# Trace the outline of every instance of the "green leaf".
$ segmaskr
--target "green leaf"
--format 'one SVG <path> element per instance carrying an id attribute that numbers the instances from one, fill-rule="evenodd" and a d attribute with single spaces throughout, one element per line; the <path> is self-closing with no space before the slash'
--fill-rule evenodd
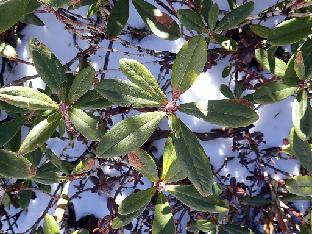
<path id="1" fill-rule="evenodd" d="M 213 4 L 209 10 L 208 15 L 208 23 L 211 30 L 215 30 L 214 29 L 218 20 L 219 8 L 216 2 L 215 4 Z"/>
<path id="2" fill-rule="evenodd" d="M 151 97 L 155 100 L 156 100 L 161 104 L 165 103 L 167 99 L 166 96 L 160 88 L 155 78 L 152 74 L 144 65 L 139 62 L 135 60 L 122 58 L 119 61 L 121 71 L 125 74 L 130 81 L 142 89 L 148 92 Z"/>
<path id="3" fill-rule="evenodd" d="M 49 5 L 53 7 L 59 7 L 57 8 L 63 7 L 67 5 L 70 5 L 68 4 L 72 1 L 70 0 L 41 0 L 41 2 L 42 2 Z"/>
<path id="4" fill-rule="evenodd" d="M 44 23 L 39 17 L 32 13 L 26 15 L 24 15 L 22 19 L 20 21 L 26 24 L 31 24 L 37 26 L 42 26 L 46 25 Z"/>
<path id="5" fill-rule="evenodd" d="M 58 224 L 54 218 L 54 217 L 49 214 L 46 214 L 44 218 L 43 227 L 43 233 L 46 234 L 60 234 L 60 228 Z"/>
<path id="6" fill-rule="evenodd" d="M 268 39 L 268 43 L 278 46 L 281 45 L 285 45 L 294 43 L 306 37 L 311 33 L 312 21 L 312 17 L 300 17 L 284 21 L 278 25 L 273 29 L 269 35 Z"/>
<path id="7" fill-rule="evenodd" d="M 145 177 L 149 179 L 150 181 L 155 182 L 159 180 L 157 168 L 157 166 L 152 156 L 145 151 L 141 149 L 138 149 L 138 150 L 128 153 L 128 158 L 129 164 Z"/>
<path id="8" fill-rule="evenodd" d="M 297 97 L 294 101 L 292 109 L 292 120 L 296 133 L 301 140 L 305 141 L 309 139 L 312 135 L 312 109 L 308 100 L 307 96 L 307 92 L 304 90 L 299 93 Z"/>
<path id="9" fill-rule="evenodd" d="M 36 176 L 32 179 L 35 181 L 42 184 L 46 185 L 50 185 L 54 183 L 59 183 L 59 179 L 60 179 L 58 175 L 59 171 L 57 167 L 51 162 L 50 162 L 43 165 L 38 169 L 37 170 Z"/>
<path id="10" fill-rule="evenodd" d="M 88 230 L 84 229 L 79 229 L 81 230 L 77 230 L 72 233 L 73 234 L 90 234 Z"/>
<path id="11" fill-rule="evenodd" d="M 0 2 L 0 33 L 1 33 L 7 30 L 19 21 L 25 14 L 30 13 L 39 7 L 39 5 L 36 0 L 3 0 L 1 1 Z"/>
<path id="12" fill-rule="evenodd" d="M 189 231 L 194 232 L 195 232 L 199 230 L 206 233 L 212 234 L 216 234 L 216 224 L 214 224 L 211 222 L 207 220 L 201 219 L 197 220 L 195 221 L 197 222 L 192 222 L 191 224 L 188 228 Z"/>
<path id="13" fill-rule="evenodd" d="M 147 206 L 154 194 L 155 194 L 156 190 L 154 187 L 153 187 L 146 190 L 142 190 L 134 193 L 124 199 L 120 205 L 118 209 L 118 213 L 122 215 L 127 215 L 139 210 L 142 208 Z"/>
<path id="14" fill-rule="evenodd" d="M 50 89 L 59 95 L 64 102 L 65 96 L 64 92 L 65 92 L 64 82 L 67 80 L 64 68 L 56 56 L 52 52 L 51 50 L 41 43 L 36 39 L 31 39 L 29 43 L 29 49 L 31 58 L 39 75 L 42 79 L 48 86 Z"/>
<path id="15" fill-rule="evenodd" d="M 254 3 L 252 2 L 248 2 L 244 4 L 231 11 L 224 16 L 217 25 L 215 29 L 216 32 L 224 31 L 234 27 L 238 25 L 244 21 L 252 12 L 254 8 Z"/>
<path id="16" fill-rule="evenodd" d="M 202 15 L 206 23 L 208 23 L 209 12 L 213 4 L 213 1 L 211 0 L 203 0 L 202 3 L 201 15 Z"/>
<path id="17" fill-rule="evenodd" d="M 231 100 L 226 99 L 222 100 L 209 100 L 208 103 L 204 102 L 180 104 L 179 110 L 190 115 L 192 115 L 211 123 L 223 126 L 234 127 L 243 127 L 253 123 L 258 120 L 258 116 L 256 112 L 250 107 L 248 102 L 243 100 L 244 99 L 238 100 Z"/>
<path id="18" fill-rule="evenodd" d="M 207 61 L 207 44 L 205 40 L 202 36 L 195 36 L 185 43 L 181 49 L 178 53 L 174 62 L 172 70 L 172 89 L 177 90 L 182 93 L 189 89 L 198 77 L 198 75 L 202 72 Z"/>
<path id="19" fill-rule="evenodd" d="M 290 179 L 286 180 L 286 187 L 289 192 L 300 196 L 312 196 L 312 176 L 295 176 Z"/>
<path id="20" fill-rule="evenodd" d="M 27 159 L 22 157 L 18 157 L 16 153 L 15 152 L 7 151 L 0 149 L 0 175 L 3 177 L 8 178 L 25 179 L 29 179 L 33 177 L 34 173 L 32 169 L 32 164 Z"/>
<path id="21" fill-rule="evenodd" d="M 120 122 L 110 129 L 104 136 L 99 144 L 97 148 L 96 153 L 99 157 L 110 158 L 108 157 L 120 156 L 128 152 L 135 150 L 143 145 L 148 139 L 154 131 L 158 126 L 161 120 L 165 117 L 166 113 L 164 112 L 149 112 L 147 113 L 143 113 L 137 116 L 131 117 L 125 120 Z"/>
<path id="22" fill-rule="evenodd" d="M 143 0 L 132 0 L 133 4 L 141 17 L 148 26 L 153 33 L 158 37 L 170 40 L 175 40 L 179 38 L 180 36 L 180 31 L 179 26 L 170 16 L 165 13 L 161 11 L 151 4 Z"/>
<path id="23" fill-rule="evenodd" d="M 100 109 L 104 109 L 108 107 L 112 106 L 112 103 L 110 102 L 105 98 L 100 95 L 97 91 L 93 90 L 90 90 L 80 98 L 79 99 L 79 100 L 74 103 L 73 107 L 84 110 L 91 110 Z"/>
<path id="24" fill-rule="evenodd" d="M 38 90 L 26 87 L 18 86 L 10 86 L 12 87 L 8 87 L 2 88 L 0 90 L 0 100 L 20 108 L 31 110 L 49 110 L 58 109 L 58 104 L 51 99 L 50 97 L 45 94 L 38 91 Z"/>
<path id="25" fill-rule="evenodd" d="M 291 152 L 293 152 L 299 161 L 302 167 L 306 168 L 311 174 L 312 172 L 312 154 L 310 144 L 306 141 L 301 140 L 296 133 L 293 127 L 290 132 L 290 136 L 289 136 Z"/>
<path id="26" fill-rule="evenodd" d="M 262 49 L 256 49 L 255 54 L 255 56 L 257 60 L 265 69 L 269 71 L 274 75 L 278 77 L 284 77 L 287 66 L 285 62 L 273 56 L 270 56 L 270 55 L 266 50 Z"/>
<path id="27" fill-rule="evenodd" d="M 168 137 L 165 144 L 163 154 L 163 159 L 162 174 L 161 179 L 162 179 L 167 183 L 176 182 L 180 180 L 185 179 L 187 176 L 181 161 L 179 161 L 179 159 L 176 154 L 176 151 L 174 146 L 172 137 Z"/>
<path id="28" fill-rule="evenodd" d="M 246 196 L 242 198 L 241 197 L 240 201 L 242 204 L 250 206 L 260 207 L 270 205 L 272 204 L 272 200 L 270 198 L 269 200 L 264 198 L 265 197 L 259 196 L 254 197 Z"/>
<path id="29" fill-rule="evenodd" d="M 206 29 L 201 17 L 198 13 L 190 9 L 180 9 L 177 11 L 177 15 L 182 25 L 183 25 L 190 30 L 194 30 L 198 32 L 202 32 Z"/>
<path id="30" fill-rule="evenodd" d="M 124 226 L 132 222 L 132 220 L 138 217 L 144 210 L 146 206 L 143 207 L 132 213 L 125 215 L 121 215 L 119 214 L 113 219 L 112 224 L 112 228 L 114 229 L 118 229 L 123 226 Z"/>
<path id="31" fill-rule="evenodd" d="M 253 232 L 249 229 L 248 228 L 237 225 L 231 224 L 221 224 L 223 225 L 219 225 L 219 233 L 222 234 L 252 234 L 255 232 Z"/>
<path id="32" fill-rule="evenodd" d="M 297 86 L 297 85 L 300 80 L 296 73 L 294 67 L 295 59 L 295 55 L 296 54 L 292 55 L 288 62 L 286 67 L 285 76 L 283 78 L 283 82 L 288 85 L 291 86 Z"/>
<path id="33" fill-rule="evenodd" d="M 200 195 L 193 185 L 167 185 L 166 187 L 166 191 L 174 195 L 179 200 L 186 205 L 198 211 L 201 211 L 213 213 L 221 213 L 226 212 L 229 210 L 228 209 L 224 202 L 217 196 L 211 195 L 207 197 L 204 197 Z"/>
<path id="34" fill-rule="evenodd" d="M 18 55 L 15 48 L 9 44 L 0 41 L 0 56 L 8 58 L 17 58 L 18 56 Z"/>
<path id="35" fill-rule="evenodd" d="M 75 128 L 84 136 L 90 140 L 92 140 L 96 141 L 100 139 L 102 134 L 100 128 L 99 130 L 98 122 L 97 120 L 90 116 L 85 112 L 81 109 L 71 108 L 69 112 L 70 119 L 72 122 Z"/>
<path id="36" fill-rule="evenodd" d="M 236 51 L 238 46 L 238 43 L 234 40 L 232 38 L 226 37 L 220 34 L 215 34 L 214 33 L 213 38 L 216 42 L 217 43 L 221 45 L 225 50 L 230 51 Z"/>
<path id="37" fill-rule="evenodd" d="M 56 113 L 52 115 L 51 115 L 46 119 L 45 119 L 32 128 L 26 137 L 21 146 L 18 152 L 19 155 L 23 155 L 30 152 L 34 150 L 40 146 L 44 143 L 50 138 L 57 128 L 61 118 L 60 114 Z"/>
<path id="38" fill-rule="evenodd" d="M 280 80 L 278 81 L 272 81 L 264 84 L 258 88 L 256 90 L 254 94 L 253 93 L 253 98 L 256 103 L 263 104 L 268 104 L 276 102 L 278 102 L 287 98 L 296 92 L 297 88 L 296 86 L 289 85 Z"/>
<path id="39" fill-rule="evenodd" d="M 234 95 L 229 87 L 230 86 L 224 85 L 226 84 L 221 84 L 220 88 L 220 92 L 226 97 L 230 99 L 233 99 L 234 97 Z"/>
<path id="40" fill-rule="evenodd" d="M 108 38 L 113 39 L 119 35 L 120 34 L 127 23 L 129 16 L 129 0 L 117 0 L 117 1 L 114 6 L 108 19 L 107 26 L 107 32 Z"/>
<path id="41" fill-rule="evenodd" d="M 208 157 L 199 142 L 197 138 L 184 123 L 173 115 L 170 115 L 170 127 L 174 133 L 173 140 L 178 160 L 181 161 L 184 169 L 187 173 L 190 180 L 202 196 L 207 196 L 212 193 L 213 173 L 212 175 L 211 166 L 209 162 Z"/>
<path id="42" fill-rule="evenodd" d="M 69 91 L 68 96 L 69 103 L 73 103 L 75 102 L 85 94 L 86 94 L 89 89 L 91 88 L 93 80 L 95 79 L 95 76 L 96 72 L 92 66 L 88 66 L 79 72 L 79 73 L 74 80 Z"/>
<path id="43" fill-rule="evenodd" d="M 7 121 L 1 124 L 0 127 L 0 147 L 1 147 L 8 143 L 18 132 L 24 124 L 25 120 L 23 119 L 15 119 L 13 120 Z"/>
<path id="44" fill-rule="evenodd" d="M 114 79 L 104 79 L 99 83 L 95 85 L 95 89 L 99 94 L 108 99 L 111 103 L 124 106 L 131 105 L 138 108 L 145 107 L 157 107 L 163 105 L 163 103 L 160 103 L 158 99 L 159 98 L 155 99 L 148 90 L 140 88 L 140 87 L 130 82 Z"/>
<path id="45" fill-rule="evenodd" d="M 24 113 L 28 112 L 27 110 L 20 108 L 16 107 L 13 105 L 11 105 L 3 101 L 0 101 L 0 110 L 6 111 L 8 113 Z"/>
<path id="46" fill-rule="evenodd" d="M 259 36 L 263 38 L 268 38 L 270 33 L 271 33 L 271 29 L 262 25 L 258 24 L 256 25 L 250 25 L 250 28 L 254 34 L 255 33 L 258 37 Z"/>
<path id="47" fill-rule="evenodd" d="M 173 216 L 171 209 L 166 197 L 165 197 L 163 193 L 159 193 L 157 199 L 156 206 L 155 204 L 154 218 L 152 226 L 152 233 L 155 234 L 175 234 L 176 232 Z"/>
<path id="48" fill-rule="evenodd" d="M 65 160 L 58 159 L 60 158 L 51 151 L 53 150 L 47 149 L 46 151 L 46 155 L 47 157 L 53 165 L 57 167 L 57 168 L 63 172 L 64 172 L 68 175 L 70 171 L 71 170 L 75 167 L 70 163 Z"/>

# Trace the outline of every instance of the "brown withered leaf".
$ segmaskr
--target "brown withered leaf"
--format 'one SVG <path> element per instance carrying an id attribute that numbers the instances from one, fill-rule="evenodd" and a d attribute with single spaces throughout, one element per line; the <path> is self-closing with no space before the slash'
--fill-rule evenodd
<path id="1" fill-rule="evenodd" d="M 166 26 L 169 30 L 174 23 L 174 20 L 167 14 L 158 10 L 156 11 L 154 11 L 154 17 L 158 23 L 159 23 Z"/>
<path id="2" fill-rule="evenodd" d="M 140 159 L 138 155 L 133 152 L 129 152 L 131 153 L 128 153 L 128 158 L 129 164 L 133 167 L 137 169 L 142 169 L 144 166 L 143 162 Z"/>

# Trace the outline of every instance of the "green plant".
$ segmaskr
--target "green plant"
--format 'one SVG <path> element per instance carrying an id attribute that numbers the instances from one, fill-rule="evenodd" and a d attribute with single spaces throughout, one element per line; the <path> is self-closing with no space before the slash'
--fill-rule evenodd
<path id="1" fill-rule="evenodd" d="M 120 60 L 120 66 L 122 71 L 131 82 L 124 81 L 113 79 L 106 79 L 95 85 L 97 92 L 114 104 L 123 105 L 130 105 L 135 108 L 145 108 L 149 107 L 158 108 L 157 111 L 144 113 L 138 116 L 131 117 L 117 124 L 106 133 L 101 140 L 97 148 L 96 154 L 98 157 L 107 158 L 119 156 L 134 150 L 144 144 L 158 126 L 161 120 L 166 116 L 169 118 L 169 124 L 171 129 L 174 134 L 174 144 L 178 153 L 178 158 L 182 163 L 188 172 L 188 177 L 192 182 L 201 195 L 206 196 L 212 193 L 212 174 L 209 161 L 203 149 L 197 139 L 183 122 L 176 117 L 175 112 L 180 111 L 196 116 L 212 123 L 226 126 L 237 127 L 246 126 L 256 121 L 259 117 L 254 110 L 247 104 L 240 99 L 228 100 L 209 100 L 208 103 L 194 103 L 178 104 L 178 100 L 181 94 L 188 90 L 195 81 L 202 70 L 207 59 L 207 55 L 206 51 L 207 45 L 203 37 L 197 36 L 187 41 L 177 55 L 172 68 L 172 100 L 167 100 L 166 96 L 160 89 L 151 73 L 140 63 L 134 60 L 124 59 Z"/>

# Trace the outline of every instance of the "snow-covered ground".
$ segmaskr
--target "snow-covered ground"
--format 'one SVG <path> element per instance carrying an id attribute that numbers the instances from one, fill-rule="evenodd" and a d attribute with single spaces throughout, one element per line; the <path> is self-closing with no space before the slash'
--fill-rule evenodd
<path id="1" fill-rule="evenodd" d="M 38 16 L 43 20 L 46 25 L 42 27 L 29 25 L 23 32 L 25 36 L 18 44 L 17 49 L 19 58 L 29 61 L 29 56 L 27 44 L 31 37 L 35 37 L 40 41 L 48 46 L 57 56 L 63 64 L 69 62 L 77 54 L 78 49 L 74 47 L 73 36 L 64 29 L 64 25 L 58 22 L 52 14 L 39 13 Z M 283 139 L 288 137 L 291 126 L 291 107 L 293 99 L 290 98 L 282 102 L 270 105 L 266 105 L 258 109 L 259 119 L 255 124 L 254 131 L 259 131 L 263 132 L 266 143 L 265 147 L 271 147 L 281 145 Z M 227 64 L 229 60 L 225 59 L 216 66 L 201 75 L 195 83 L 181 98 L 181 102 L 200 101 L 224 98 L 219 90 L 220 84 L 227 84 L 228 80 L 221 77 L 222 70 Z M 82 198 L 73 201 L 76 212 L 77 219 L 89 214 L 92 214 L 100 218 L 108 214 L 105 195 L 99 195 L 95 193 L 86 192 L 81 194 Z M 227 156 L 237 156 L 237 152 L 232 153 L 232 143 L 231 139 L 222 139 L 201 142 L 212 164 L 215 168 L 219 168 Z M 27 211 L 22 213 L 18 223 L 17 232 L 23 232 L 35 222 L 45 208 L 49 200 L 48 196 L 38 191 L 36 200 L 32 200 Z M 166 50 L 174 52 L 178 52 L 185 40 L 168 41 L 160 39 L 152 34 L 136 44 L 142 47 L 157 50 Z M 65 155 L 78 156 L 85 150 L 85 146 L 75 141 L 74 148 L 70 148 L 67 143 L 59 139 L 54 139 L 49 141 L 49 146 L 58 156 L 61 152 Z M 198 132 L 203 132 L 220 127 L 178 112 L 178 116 L 188 125 L 191 130 Z M 29 76 L 37 74 L 33 66 L 22 64 L 18 64 L 12 73 L 6 73 L 4 78 L 6 84 L 25 76 Z M 232 175 L 236 177 L 237 181 L 245 182 L 245 178 L 248 173 L 235 159 L 223 169 L 223 173 L 230 171 Z M 96 54 L 90 57 L 93 66 L 97 69 L 102 69 L 108 41 L 101 43 L 101 47 Z M 281 159 L 275 162 L 278 167 L 294 175 L 299 174 L 299 168 L 296 160 L 288 160 L 286 161 Z M 157 77 L 159 70 L 159 65 L 149 62 L 156 59 L 147 55 L 143 57 L 131 55 L 129 57 L 136 59 L 144 63 L 152 72 Z M 141 27 L 145 25 L 136 12 L 132 4 L 129 22 L 130 26 Z M 276 0 L 255 0 L 255 9 L 254 14 L 276 3 Z M 118 68 L 118 60 L 125 55 L 113 51 L 109 61 L 109 68 Z M 122 51 L 128 51 L 136 53 L 136 51 L 124 47 L 116 42 L 113 46 L 114 49 Z M 38 78 L 31 81 L 32 87 L 44 87 L 42 80 Z M 226 0 L 217 1 L 221 10 L 222 9 L 228 10 L 228 5 Z M 115 71 L 106 73 L 106 77 L 124 77 L 118 72 Z M 85 41 L 78 40 L 79 47 L 85 50 L 89 44 Z M 75 194 L 75 189 L 71 183 L 68 196 Z M 155 144 L 161 149 L 157 152 L 162 152 L 163 141 L 159 141 Z M 77 11 L 81 14 L 86 14 L 87 8 L 81 8 Z M 166 129 L 167 124 L 165 120 L 161 125 L 161 129 Z M 122 200 L 124 196 L 119 196 L 118 203 Z M 276 24 L 276 21 L 272 20 L 269 24 Z M 54 212 L 55 207 L 50 209 L 50 213 Z M 282 175 L 276 174 L 276 178 L 282 177 Z M 147 182 L 145 186 L 151 186 Z M 25 85 L 30 85 L 27 81 Z M 11 212 L 14 213 L 13 207 Z"/>

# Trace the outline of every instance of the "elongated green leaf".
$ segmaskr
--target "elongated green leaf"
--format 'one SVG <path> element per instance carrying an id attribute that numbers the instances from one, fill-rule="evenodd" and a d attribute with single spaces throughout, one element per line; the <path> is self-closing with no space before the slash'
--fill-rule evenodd
<path id="1" fill-rule="evenodd" d="M 146 190 L 142 190 L 132 194 L 124 199 L 120 205 L 118 209 L 118 213 L 122 215 L 127 215 L 139 210 L 143 207 L 146 207 L 147 205 L 150 201 L 154 194 L 155 194 L 156 190 L 154 187 L 153 187 Z"/>
<path id="2" fill-rule="evenodd" d="M 58 224 L 54 218 L 54 217 L 49 214 L 46 214 L 44 218 L 43 227 L 43 234 L 60 234 L 60 228 Z"/>
<path id="3" fill-rule="evenodd" d="M 71 103 L 75 102 L 85 94 L 86 94 L 89 89 L 91 88 L 93 80 L 95 79 L 95 74 L 96 72 L 92 66 L 88 66 L 79 72 L 79 73 L 74 80 L 69 91 L 68 96 L 69 103 Z"/>
<path id="4" fill-rule="evenodd" d="M 0 149 L 0 175 L 7 178 L 25 179 L 29 179 L 33 177 L 35 173 L 33 172 L 31 166 L 33 165 L 27 159 L 22 157 L 18 157 L 16 153 L 9 151 L 7 151 Z"/>
<path id="5" fill-rule="evenodd" d="M 32 151 L 39 147 L 49 139 L 55 131 L 60 121 L 61 117 L 57 112 L 46 119 L 45 119 L 39 123 L 33 128 L 30 131 L 23 142 L 18 152 L 19 155 L 23 155 Z"/>
<path id="6" fill-rule="evenodd" d="M 153 33 L 158 37 L 170 40 L 175 40 L 179 38 L 180 36 L 180 30 L 178 25 L 170 16 L 165 13 L 161 11 L 151 4 L 143 0 L 132 0 L 133 4 L 141 17 L 145 22 Z"/>
<path id="7" fill-rule="evenodd" d="M 215 4 L 213 4 L 209 10 L 208 15 L 208 24 L 211 30 L 215 30 L 214 29 L 218 20 L 219 8 L 216 2 Z"/>
<path id="8" fill-rule="evenodd" d="M 137 61 L 136 60 L 128 59 L 122 58 L 124 59 L 119 60 L 120 67 L 122 72 L 126 75 L 131 82 L 138 86 L 142 89 L 148 92 L 151 97 L 155 100 L 156 100 L 160 103 L 165 103 L 167 99 L 165 94 L 163 93 L 158 84 L 155 78 L 151 73 L 144 65 Z"/>
<path id="9" fill-rule="evenodd" d="M 117 1 L 114 6 L 107 23 L 107 34 L 110 39 L 112 39 L 116 37 L 121 33 L 127 22 L 129 17 L 129 0 L 117 0 Z"/>
<path id="10" fill-rule="evenodd" d="M 181 161 L 179 161 L 179 159 L 176 154 L 176 151 L 174 146 L 172 137 L 168 137 L 165 144 L 163 154 L 163 161 L 162 174 L 161 179 L 163 179 L 166 183 L 175 182 L 186 178 L 187 177 L 187 173 L 185 171 Z"/>
<path id="11" fill-rule="evenodd" d="M 24 119 L 15 119 L 2 123 L 0 126 L 0 147 L 1 147 L 8 143 L 17 133 L 21 128 L 23 125 L 25 121 Z"/>
<path id="12" fill-rule="evenodd" d="M 252 12 L 254 8 L 254 3 L 252 2 L 248 2 L 238 7 L 231 11 L 223 17 L 217 25 L 215 31 L 218 32 L 222 31 L 227 30 L 235 26 L 236 26 L 245 20 Z"/>
<path id="13" fill-rule="evenodd" d="M 70 119 L 72 122 L 74 126 L 82 135 L 91 140 L 95 141 L 99 140 L 102 134 L 100 128 L 99 130 L 98 122 L 97 120 L 90 116 L 82 110 L 81 109 L 71 108 L 69 112 Z"/>
<path id="14" fill-rule="evenodd" d="M 70 163 L 65 160 L 58 159 L 60 158 L 51 151 L 53 150 L 47 149 L 46 152 L 46 156 L 54 166 L 55 166 L 60 170 L 68 175 L 70 170 L 74 169 L 74 166 Z"/>
<path id="15" fill-rule="evenodd" d="M 124 106 L 131 105 L 134 107 L 155 107 L 160 106 L 164 103 L 159 102 L 158 98 L 153 97 L 149 91 L 145 89 L 143 89 L 136 85 L 130 82 L 113 79 L 106 79 L 95 85 L 96 91 L 101 95 L 107 99 L 114 104 L 118 104 Z"/>
<path id="16" fill-rule="evenodd" d="M 60 95 L 63 102 L 65 98 L 64 92 L 65 88 L 63 84 L 66 80 L 66 76 L 65 71 L 62 65 L 56 56 L 52 52 L 49 48 L 35 39 L 31 39 L 29 43 L 29 47 L 30 55 L 34 63 L 36 69 L 39 75 L 42 79 L 49 87 L 51 89 L 56 93 Z"/>
<path id="17" fill-rule="evenodd" d="M 252 234 L 255 232 L 253 232 L 249 229 L 248 228 L 237 225 L 231 224 L 223 224 L 219 226 L 219 233 L 222 234 Z"/>
<path id="18" fill-rule="evenodd" d="M 175 234 L 176 232 L 173 216 L 171 209 L 166 197 L 165 197 L 163 193 L 159 193 L 157 199 L 156 206 L 155 204 L 154 218 L 152 226 L 152 233 L 155 234 Z"/>
<path id="19" fill-rule="evenodd" d="M 0 110 L 6 111 L 8 113 L 23 113 L 30 112 L 24 109 L 20 108 L 19 108 L 13 105 L 11 105 L 3 101 L 0 101 Z"/>
<path id="20" fill-rule="evenodd" d="M 277 58 L 269 55 L 267 51 L 263 49 L 256 49 L 255 54 L 255 56 L 257 60 L 265 69 L 269 71 L 274 75 L 280 77 L 284 77 L 286 69 L 287 66 L 285 62 L 280 59 Z"/>
<path id="21" fill-rule="evenodd" d="M 231 100 L 225 99 L 223 100 L 209 100 L 208 103 L 203 102 L 195 103 L 188 103 L 180 105 L 179 110 L 190 115 L 192 115 L 214 124 L 231 127 L 243 127 L 253 123 L 257 121 L 258 117 L 257 113 L 242 100 L 241 101 L 237 100 Z"/>
<path id="22" fill-rule="evenodd" d="M 151 112 L 149 113 L 144 113 L 137 116 L 131 117 L 117 124 L 108 131 L 104 136 L 99 144 L 97 148 L 96 154 L 100 157 L 109 158 L 109 157 L 120 156 L 128 152 L 135 150 L 144 144 L 158 126 L 160 122 L 165 116 L 165 112 Z"/>
<path id="23" fill-rule="evenodd" d="M 197 233 L 196 232 L 200 231 L 211 234 L 216 234 L 216 225 L 209 221 L 208 220 L 200 219 L 201 220 L 196 220 L 196 222 L 192 222 L 190 226 L 188 228 L 189 231 Z"/>
<path id="24" fill-rule="evenodd" d="M 159 179 L 158 174 L 157 167 L 152 156 L 145 151 L 141 149 L 138 149 L 138 150 L 128 153 L 128 158 L 129 164 L 145 177 L 154 182 L 158 181 Z"/>
<path id="25" fill-rule="evenodd" d="M 283 83 L 284 83 L 290 86 L 297 86 L 297 85 L 300 80 L 296 73 L 294 68 L 295 58 L 295 53 L 289 60 L 287 64 L 286 70 L 285 72 L 285 76 L 283 78 Z"/>
<path id="26" fill-rule="evenodd" d="M 273 81 L 265 84 L 256 89 L 255 93 L 253 95 L 254 101 L 260 104 L 268 104 L 280 101 L 287 98 L 296 92 L 297 88 L 296 86 L 289 85 L 285 83 L 282 81 Z"/>
<path id="27" fill-rule="evenodd" d="M 17 58 L 18 56 L 15 48 L 11 46 L 11 45 L 4 42 L 1 42 L 0 40 L 0 56 L 8 58 Z"/>
<path id="28" fill-rule="evenodd" d="M 97 91 L 93 90 L 89 90 L 86 94 L 81 97 L 78 101 L 77 100 L 73 106 L 73 107 L 84 110 L 91 110 L 100 109 L 104 109 L 111 106 L 113 104 L 107 100 L 107 99 L 100 95 Z"/>
<path id="29" fill-rule="evenodd" d="M 39 5 L 36 0 L 3 0 L 1 1 L 0 2 L 0 33 L 1 33 L 7 30 L 19 21 L 25 14 L 30 13 L 39 7 Z"/>
<path id="30" fill-rule="evenodd" d="M 70 0 L 41 0 L 41 2 L 42 2 L 49 5 L 53 7 L 63 7 L 67 5 L 70 5 L 68 4 L 72 1 Z"/>
<path id="31" fill-rule="evenodd" d="M 119 229 L 119 228 L 128 224 L 132 222 L 132 220 L 138 217 L 144 210 L 146 206 L 143 206 L 143 207 L 134 212 L 127 215 L 121 215 L 119 214 L 113 219 L 112 226 L 113 229 Z"/>
<path id="32" fill-rule="evenodd" d="M 202 5 L 201 14 L 203 17 L 206 23 L 208 23 L 209 12 L 213 4 L 213 1 L 211 0 L 202 0 Z"/>
<path id="33" fill-rule="evenodd" d="M 286 182 L 286 187 L 289 192 L 300 196 L 312 196 L 312 176 L 296 176 L 289 179 Z"/>
<path id="34" fill-rule="evenodd" d="M 202 36 L 195 36 L 185 43 L 181 49 L 178 53 L 173 65 L 172 72 L 172 89 L 177 90 L 182 93 L 189 89 L 198 77 L 198 76 L 203 70 L 205 64 L 207 60 L 207 44 L 205 40 Z"/>
<path id="35" fill-rule="evenodd" d="M 20 21 L 23 23 L 28 24 L 34 25 L 37 26 L 43 26 L 45 25 L 43 21 L 37 16 L 33 13 L 29 13 L 29 14 L 23 16 Z"/>
<path id="36" fill-rule="evenodd" d="M 202 20 L 201 16 L 196 12 L 190 9 L 180 9 L 177 11 L 177 15 L 182 25 L 183 25 L 190 30 L 194 30 L 198 32 L 201 32 L 205 30 L 205 25 Z"/>
<path id="37" fill-rule="evenodd" d="M 312 172 L 312 154 L 310 144 L 306 141 L 301 140 L 298 136 L 293 127 L 290 132 L 290 138 L 289 136 L 291 152 L 293 152 L 298 159 L 302 167 L 306 168 L 311 174 Z"/>
<path id="38" fill-rule="evenodd" d="M 228 209 L 224 202 L 216 196 L 212 195 L 205 197 L 201 196 L 195 188 L 194 186 L 190 185 L 167 185 L 166 187 L 166 191 L 172 194 L 183 203 L 188 206 L 196 210 L 201 211 L 207 211 L 213 213 L 222 213 L 227 211 Z"/>
<path id="39" fill-rule="evenodd" d="M 172 115 L 170 118 L 170 126 L 175 135 L 173 136 L 173 140 L 178 160 L 181 161 L 184 168 L 187 171 L 188 177 L 202 196 L 207 196 L 212 193 L 213 173 L 212 175 L 211 166 L 209 162 L 208 157 L 196 137 L 181 120 Z"/>
<path id="40" fill-rule="evenodd" d="M 12 87 L 8 87 L 2 88 L 0 90 L 0 100 L 20 108 L 31 110 L 47 110 L 58 109 L 58 104 L 51 99 L 50 97 L 45 94 L 38 91 L 38 90 L 26 87 L 16 86 L 10 86 Z"/>
<path id="41" fill-rule="evenodd" d="M 304 17 L 300 18 L 295 18 L 288 20 L 284 21 L 278 25 L 273 29 L 269 35 L 268 40 L 269 43 L 273 45 L 284 45 L 293 43 L 305 38 L 306 37 L 310 34 L 311 34 L 312 21 L 312 17 Z"/>
<path id="42" fill-rule="evenodd" d="M 250 25 L 251 30 L 258 36 L 262 37 L 263 38 L 268 38 L 270 33 L 271 33 L 271 29 L 262 25 L 258 24 L 256 25 Z"/>
<path id="43" fill-rule="evenodd" d="M 301 140 L 305 141 L 309 139 L 312 135 L 312 109 L 308 101 L 307 97 L 307 93 L 306 91 L 302 91 L 298 94 L 297 98 L 294 101 L 292 109 L 292 120 L 296 133 Z"/>
<path id="44" fill-rule="evenodd" d="M 35 181 L 41 184 L 48 185 L 50 185 L 54 183 L 59 183 L 59 178 L 60 180 L 58 173 L 59 173 L 59 169 L 51 162 L 50 162 L 43 165 L 38 169 L 37 170 L 36 176 L 32 179 Z"/>

